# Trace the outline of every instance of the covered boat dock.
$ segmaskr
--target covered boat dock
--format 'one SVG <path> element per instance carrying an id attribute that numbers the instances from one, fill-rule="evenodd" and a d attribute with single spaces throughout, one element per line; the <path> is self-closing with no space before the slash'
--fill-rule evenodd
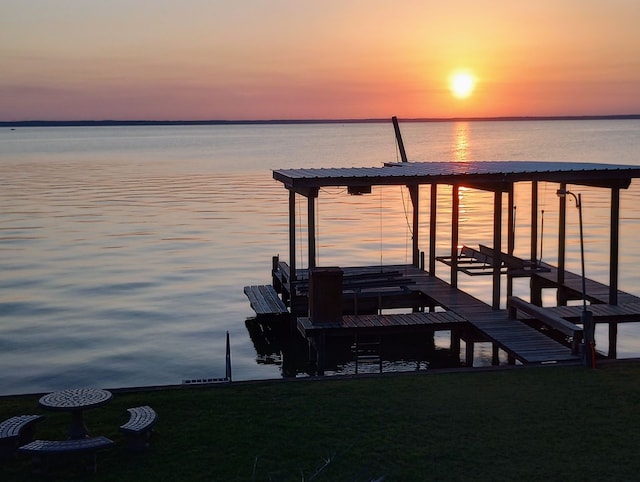
<path id="1" fill-rule="evenodd" d="M 273 171 L 273 177 L 289 191 L 289 262 L 273 259 L 273 285 L 295 318 L 298 331 L 317 349 L 320 366 L 326 337 L 367 333 L 383 334 L 395 330 L 451 329 L 453 350 L 462 338 L 466 343 L 467 364 L 472 359 L 474 341 L 488 341 L 493 344 L 495 362 L 498 348 L 504 350 L 512 363 L 518 360 L 523 363 L 576 362 L 580 360 L 580 346 L 590 334 L 585 332 L 584 320 L 576 317 L 579 307 L 542 308 L 542 288 L 557 288 L 557 306 L 565 306 L 568 300 L 584 299 L 584 303 L 604 305 L 593 311 L 593 321 L 610 325 L 609 356 L 616 357 L 616 323 L 640 320 L 640 298 L 618 290 L 620 222 L 620 192 L 630 186 L 632 179 L 640 177 L 639 166 L 591 163 L 515 161 L 409 162 L 385 163 L 382 167 L 287 169 Z M 316 265 L 316 203 L 322 187 L 343 187 L 350 194 L 367 194 L 374 186 L 407 186 L 411 202 L 411 265 L 397 266 L 335 267 L 325 269 Z M 556 183 L 559 194 L 566 194 L 568 185 L 608 189 L 610 202 L 609 249 L 609 283 L 605 285 L 566 270 L 566 241 L 567 195 L 558 197 L 557 267 L 539 261 L 539 183 Z M 459 247 L 460 215 L 459 189 L 464 187 L 493 193 L 492 220 L 492 246 Z M 514 184 L 530 183 L 531 220 L 526 257 L 515 257 Z M 438 188 L 443 185 L 451 186 L 450 213 L 450 244 L 446 256 L 437 256 Z M 491 303 L 485 303 L 458 288 L 458 273 L 486 275 L 491 281 Z M 297 196 L 306 197 L 307 267 L 296 265 Z M 530 278 L 530 300 L 512 303 L 512 280 L 518 277 Z M 429 185 L 429 213 L 423 218 L 420 212 L 420 186 Z M 410 308 L 406 315 L 382 315 L 383 308 Z M 443 262 L 448 271 L 448 282 L 437 277 L 437 262 Z M 429 236 L 420 240 L 420 226 L 427 223 Z M 502 279 L 507 276 L 506 293 L 501 293 Z M 506 233 L 503 228 L 503 214 L 507 211 Z"/>

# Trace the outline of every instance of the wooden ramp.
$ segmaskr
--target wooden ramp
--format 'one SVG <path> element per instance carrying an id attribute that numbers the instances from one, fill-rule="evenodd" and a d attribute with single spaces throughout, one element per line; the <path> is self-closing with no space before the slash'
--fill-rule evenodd
<path id="1" fill-rule="evenodd" d="M 571 349 L 561 344 L 535 329 L 517 320 L 509 320 L 507 310 L 494 310 L 487 304 L 465 292 L 453 287 L 437 277 L 429 276 L 426 272 L 416 271 L 412 278 L 416 281 L 416 288 L 420 290 L 437 304 L 460 315 L 489 339 L 507 353 L 524 363 L 536 363 L 576 361 L 580 358 L 571 354 Z"/>
<path id="2" fill-rule="evenodd" d="M 579 361 L 579 356 L 573 355 L 570 348 L 561 344 L 537 330 L 517 320 L 508 319 L 505 309 L 490 314 L 484 313 L 474 317 L 469 322 L 502 349 L 523 363 L 542 363 Z"/>
<path id="3" fill-rule="evenodd" d="M 253 285 L 244 287 L 244 294 L 248 297 L 251 306 L 258 316 L 275 316 L 289 313 L 287 308 L 283 301 L 279 297 L 272 285 Z"/>

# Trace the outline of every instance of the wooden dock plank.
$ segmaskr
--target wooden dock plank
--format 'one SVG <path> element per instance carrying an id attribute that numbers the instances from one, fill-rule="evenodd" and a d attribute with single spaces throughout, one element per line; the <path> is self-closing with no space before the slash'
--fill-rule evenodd
<path id="1" fill-rule="evenodd" d="M 609 287 L 602 283 L 588 278 L 585 280 L 587 299 L 597 304 L 607 304 L 609 301 Z M 582 279 L 581 275 L 571 272 L 565 270 L 563 287 L 578 293 L 582 293 Z M 545 263 L 541 263 L 548 271 L 535 273 L 534 276 L 543 280 L 552 285 L 558 286 L 558 271 L 557 267 Z M 630 304 L 640 302 L 640 297 L 631 294 L 618 289 L 617 295 L 619 304 Z"/>
<path id="2" fill-rule="evenodd" d="M 313 324 L 308 317 L 297 317 L 297 328 L 304 337 L 322 334 L 338 336 L 361 332 L 375 334 L 375 333 L 398 332 L 412 333 L 417 329 L 425 329 L 429 330 L 449 328 L 453 326 L 466 323 L 465 319 L 454 313 L 450 314 L 446 323 L 442 322 L 442 313 L 410 313 L 406 314 L 380 315 L 343 315 L 341 323 L 325 324 Z"/>
<path id="3" fill-rule="evenodd" d="M 278 296 L 272 285 L 253 285 L 244 287 L 244 294 L 248 297 L 251 306 L 258 315 L 278 315 L 288 313 L 288 310 L 286 306 Z"/>
<path id="4" fill-rule="evenodd" d="M 587 306 L 588 310 L 592 312 L 593 318 L 595 322 L 614 322 L 618 323 L 629 322 L 640 322 L 640 303 L 628 303 L 626 304 L 613 305 L 603 304 L 592 304 Z M 562 306 L 560 307 L 546 307 L 545 310 L 550 312 L 575 323 L 580 323 L 581 314 L 583 310 L 583 306 Z M 532 317 L 523 313 L 519 318 L 522 319 L 532 319 Z"/>

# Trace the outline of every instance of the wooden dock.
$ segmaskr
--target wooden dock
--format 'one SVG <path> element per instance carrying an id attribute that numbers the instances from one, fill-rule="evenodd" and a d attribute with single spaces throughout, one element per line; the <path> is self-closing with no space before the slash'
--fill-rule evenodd
<path id="1" fill-rule="evenodd" d="M 521 313 L 517 319 L 510 319 L 507 310 L 496 310 L 486 303 L 419 268 L 409 265 L 344 267 L 343 303 L 346 311 L 351 310 L 350 314 L 345 314 L 340 322 L 315 324 L 306 316 L 297 317 L 296 327 L 303 337 L 310 339 L 322 336 L 351 336 L 363 333 L 373 334 L 448 331 L 457 332 L 464 331 L 464 326 L 472 327 L 476 332 L 475 336 L 467 336 L 466 345 L 478 341 L 487 341 L 505 352 L 510 359 L 526 363 L 577 362 L 579 358 L 571 348 L 571 341 L 548 336 L 548 331 L 537 329 L 529 323 L 535 317 Z M 607 323 L 611 326 L 621 322 L 640 321 L 640 298 L 618 290 L 618 298 L 625 304 L 613 305 L 606 303 L 610 291 L 608 286 L 593 280 L 586 280 L 588 298 L 593 303 L 588 306 L 596 323 Z M 563 285 L 558 284 L 557 268 L 546 264 L 544 269 L 533 274 L 543 286 L 564 289 L 575 297 L 581 293 L 581 276 L 570 272 L 565 272 Z M 303 299 L 305 312 L 309 285 L 309 270 L 298 270 L 299 281 L 292 283 L 280 273 L 289 273 L 286 262 L 278 261 L 273 277 L 279 277 L 281 292 L 293 289 L 299 302 Z M 420 301 L 424 307 L 439 307 L 439 311 L 399 314 L 376 314 L 380 309 L 393 307 L 393 297 L 398 297 L 398 304 Z M 542 308 L 547 312 L 575 323 L 580 323 L 581 305 Z M 280 313 L 287 307 L 279 303 L 273 305 L 261 300 L 251 302 L 263 313 Z M 362 307 L 367 299 L 374 304 L 374 314 L 357 311 L 357 299 Z M 275 290 L 269 286 L 264 297 L 273 301 Z M 615 353 L 615 341 L 610 341 L 610 355 Z M 467 352 L 467 361 L 472 356 Z M 616 333 L 612 327 L 612 336 Z"/>
<path id="2" fill-rule="evenodd" d="M 363 332 L 379 334 L 389 333 L 449 330 L 458 330 L 467 325 L 477 330 L 475 337 L 469 337 L 466 341 L 467 345 L 473 342 L 473 338 L 490 342 L 507 353 L 509 357 L 524 363 L 577 362 L 580 358 L 573 354 L 570 347 L 551 338 L 521 321 L 509 319 L 507 310 L 494 310 L 486 303 L 436 277 L 409 265 L 393 267 L 395 272 L 401 272 L 406 279 L 403 283 L 424 297 L 429 305 L 441 307 L 444 311 L 385 315 L 344 315 L 341 322 L 315 324 L 307 317 L 298 317 L 297 322 L 298 331 L 306 338 L 325 336 L 350 336 Z M 359 268 L 360 272 L 378 269 L 374 267 Z"/>
<path id="3" fill-rule="evenodd" d="M 244 288 L 257 314 L 282 312 L 283 308 L 273 297 L 273 292 L 280 294 L 285 305 L 297 320 L 298 331 L 322 352 L 327 336 L 353 336 L 357 334 L 451 330 L 451 352 L 459 353 L 461 339 L 465 341 L 467 365 L 472 358 L 474 342 L 491 342 L 494 348 L 493 361 L 497 363 L 499 349 L 506 352 L 511 363 L 577 362 L 577 339 L 588 332 L 590 339 L 584 341 L 585 366 L 593 366 L 586 359 L 593 356 L 592 324 L 584 317 L 589 329 L 570 327 L 559 318 L 565 316 L 542 311 L 542 289 L 556 289 L 559 307 L 586 295 L 597 322 L 609 322 L 610 339 L 615 338 L 618 320 L 640 320 L 640 298 L 618 290 L 620 192 L 630 186 L 632 180 L 640 177 L 640 167 L 629 165 L 520 161 L 409 162 L 403 152 L 403 162 L 392 162 L 376 167 L 276 169 L 272 175 L 288 192 L 289 220 L 288 265 L 274 256 L 272 267 L 272 288 Z M 408 224 L 411 235 L 411 265 L 350 268 L 318 267 L 316 216 L 318 198 L 326 187 L 345 187 L 346 194 L 365 195 L 382 186 L 396 186 L 408 190 L 411 213 L 398 221 Z M 567 198 L 573 196 L 579 213 L 582 234 L 582 210 L 579 193 L 570 192 L 583 186 L 608 190 L 610 202 L 609 265 L 609 286 L 588 279 L 582 290 L 582 277 L 566 271 L 567 217 Z M 493 194 L 492 221 L 486 225 L 493 242 L 472 249 L 464 246 L 460 229 L 461 219 L 460 188 Z M 540 184 L 555 184 L 558 197 L 558 267 L 538 263 Z M 527 258 L 517 258 L 515 208 L 515 184 L 528 183 L 530 190 L 530 232 L 523 240 L 530 246 Z M 508 310 L 500 309 L 511 295 L 514 277 L 531 277 L 531 290 L 528 305 L 520 304 L 513 317 L 520 311 L 530 311 L 520 319 L 510 319 Z M 485 275 L 491 290 L 491 303 L 487 304 L 458 288 L 459 273 L 473 276 Z M 449 248 L 438 256 L 440 234 L 437 227 L 442 221 L 450 225 Z M 448 267 L 447 282 L 437 276 L 436 261 L 443 261 Z M 306 267 L 298 266 L 298 243 L 306 247 Z M 410 313 L 390 315 L 386 311 L 401 307 Z M 429 225 L 427 241 L 421 241 L 422 226 Z M 306 209 L 299 211 L 298 197 L 306 198 Z M 451 194 L 448 200 L 438 190 L 445 185 Z M 427 185 L 429 203 L 420 201 Z M 428 216 L 420 214 L 421 207 L 429 205 Z M 575 309 L 563 314 L 575 320 Z M 396 137 L 401 147 L 399 128 L 396 122 Z M 501 291 L 506 276 L 506 297 Z M 534 323 L 526 316 L 538 315 Z M 596 305 L 610 305 L 615 308 L 603 308 Z M 451 217 L 442 220 L 442 212 Z"/>

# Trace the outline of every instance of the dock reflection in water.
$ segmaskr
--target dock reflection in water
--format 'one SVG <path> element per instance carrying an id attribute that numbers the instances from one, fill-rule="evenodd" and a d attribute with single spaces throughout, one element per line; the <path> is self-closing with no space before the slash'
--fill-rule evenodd
<path id="1" fill-rule="evenodd" d="M 450 350 L 450 334 L 447 330 L 436 334 L 406 335 L 388 335 L 384 337 L 336 337 L 327 342 L 324 375 L 350 375 L 358 373 L 399 372 L 461 367 L 463 364 L 460 359 L 460 353 Z M 287 315 L 265 319 L 249 318 L 244 322 L 256 352 L 256 363 L 261 364 L 274 364 L 281 367 L 283 377 L 310 376 L 318 375 L 315 355 L 305 339 L 290 326 L 291 321 Z M 479 351 L 478 364 L 490 364 L 490 352 Z M 482 357 L 488 355 L 488 359 L 483 361 Z"/>

